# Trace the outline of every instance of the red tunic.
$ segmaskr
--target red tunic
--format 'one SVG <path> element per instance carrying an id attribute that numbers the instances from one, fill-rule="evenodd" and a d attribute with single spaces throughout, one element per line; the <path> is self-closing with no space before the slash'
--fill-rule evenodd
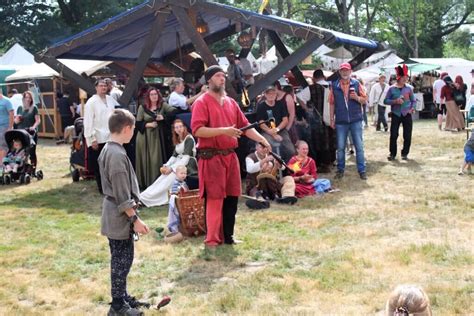
<path id="1" fill-rule="evenodd" d="M 294 177 L 298 177 L 302 176 L 306 174 L 310 174 L 316 181 L 317 177 L 317 170 L 315 161 L 311 157 L 307 157 L 306 160 L 300 163 L 296 156 L 293 156 L 288 163 L 289 167 L 296 171 L 292 176 Z M 316 193 L 314 188 L 313 183 L 306 183 L 296 182 L 295 195 L 299 198 L 310 195 L 314 195 Z M 299 166 L 295 166 L 296 163 Z"/>
<path id="2" fill-rule="evenodd" d="M 228 155 L 217 155 L 210 159 L 199 159 L 198 164 L 198 173 L 200 185 L 200 193 L 201 197 L 206 196 L 211 199 L 222 199 L 228 196 L 239 196 L 241 193 L 240 168 L 237 155 L 233 153 Z M 202 127 L 209 127 L 211 128 L 235 126 L 235 128 L 241 128 L 249 125 L 248 120 L 240 109 L 238 105 L 233 99 L 226 97 L 222 106 L 209 93 L 205 93 L 194 102 L 193 107 L 191 123 L 192 133 L 195 134 L 198 129 Z M 198 138 L 197 148 L 229 149 L 238 147 L 238 138 L 222 135 L 214 137 L 208 138 Z"/>

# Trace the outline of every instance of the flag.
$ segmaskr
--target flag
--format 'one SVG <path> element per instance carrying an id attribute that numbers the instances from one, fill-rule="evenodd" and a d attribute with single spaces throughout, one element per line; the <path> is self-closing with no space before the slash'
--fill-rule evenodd
<path id="1" fill-rule="evenodd" d="M 268 6 L 269 2 L 269 0 L 262 0 L 262 3 L 259 9 L 258 13 L 261 14 L 263 13 L 264 9 Z"/>

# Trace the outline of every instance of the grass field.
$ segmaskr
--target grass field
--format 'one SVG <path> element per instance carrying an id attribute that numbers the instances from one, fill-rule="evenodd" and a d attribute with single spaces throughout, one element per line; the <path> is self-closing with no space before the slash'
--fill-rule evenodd
<path id="1" fill-rule="evenodd" d="M 172 295 L 172 303 L 160 312 L 150 310 L 148 314 L 189 315 L 214 315 L 219 314 L 242 315 L 344 315 L 380 314 L 390 291 L 399 283 L 414 283 L 422 286 L 431 298 L 434 315 L 474 314 L 474 263 L 473 242 L 474 176 L 457 176 L 462 157 L 466 133 L 439 132 L 434 121 L 418 121 L 414 126 L 412 149 L 409 161 L 387 162 L 388 134 L 367 130 L 365 134 L 369 181 L 359 181 L 353 157 L 349 161 L 345 179 L 335 183 L 341 192 L 317 198 L 305 198 L 292 207 L 273 206 L 270 210 L 252 212 L 240 203 L 236 229 L 237 235 L 244 243 L 234 247 L 222 246 L 212 258 L 203 251 L 203 238 L 187 240 L 178 245 L 168 245 L 156 239 L 154 231 L 136 243 L 135 261 L 129 279 L 129 289 L 132 294 L 156 303 L 164 295 Z M 33 181 L 30 185 L 0 186 L 0 315 L 89 314 L 105 314 L 108 309 L 109 295 L 109 252 L 106 238 L 99 234 L 101 197 L 96 193 L 95 182 L 72 183 L 68 168 L 69 146 L 55 146 L 53 141 L 41 140 L 38 150 L 40 166 L 46 176 L 42 182 Z M 143 209 L 142 216 L 152 229 L 166 224 L 167 208 Z M 334 175 L 320 175 L 332 179 Z"/>

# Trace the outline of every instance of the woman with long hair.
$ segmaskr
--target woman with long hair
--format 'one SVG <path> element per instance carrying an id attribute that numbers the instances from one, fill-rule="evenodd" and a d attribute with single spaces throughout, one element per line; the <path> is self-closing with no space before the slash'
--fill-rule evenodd
<path id="1" fill-rule="evenodd" d="M 172 185 L 176 177 L 175 172 L 177 166 L 181 165 L 186 166 L 188 177 L 187 181 L 190 189 L 195 189 L 198 184 L 189 182 L 189 177 L 197 175 L 196 146 L 195 140 L 189 132 L 181 119 L 176 119 L 172 125 L 172 137 L 175 148 L 173 154 L 167 162 L 161 167 L 161 176 L 150 186 L 146 190 L 140 194 L 140 199 L 143 204 L 148 207 L 163 205 L 168 203 L 168 192 Z"/>
<path id="2" fill-rule="evenodd" d="M 31 147 L 30 154 L 30 160 L 32 164 L 35 168 L 37 164 L 36 147 L 38 143 L 37 129 L 41 122 L 41 120 L 37 106 L 34 104 L 34 100 L 33 95 L 31 91 L 25 91 L 23 94 L 22 105 L 17 109 L 17 113 L 14 119 L 15 128 L 21 129 L 25 129 L 31 134 L 36 145 Z"/>
<path id="3" fill-rule="evenodd" d="M 447 111 L 446 119 L 445 130 L 458 131 L 463 130 L 465 126 L 464 119 L 458 107 L 455 102 L 454 96 L 456 88 L 450 76 L 446 76 L 443 80 L 445 81 L 446 85 L 442 88 L 441 93 L 441 103 L 443 103 L 443 99 L 446 105 Z"/>
<path id="4" fill-rule="evenodd" d="M 463 81 L 463 80 L 462 76 L 458 75 L 457 77 L 456 75 L 454 86 L 455 84 L 454 96 L 454 100 L 458 107 L 462 110 L 464 110 L 466 106 L 467 98 L 466 96 L 467 86 Z"/>
<path id="5" fill-rule="evenodd" d="M 144 104 L 140 106 L 137 112 L 137 120 L 136 124 L 138 131 L 136 139 L 136 172 L 140 188 L 145 189 L 155 181 L 160 175 L 160 167 L 165 159 L 166 152 L 164 130 L 165 116 L 173 110 L 170 106 L 165 103 L 158 89 L 154 88 L 150 88 L 146 93 L 144 99 Z"/>

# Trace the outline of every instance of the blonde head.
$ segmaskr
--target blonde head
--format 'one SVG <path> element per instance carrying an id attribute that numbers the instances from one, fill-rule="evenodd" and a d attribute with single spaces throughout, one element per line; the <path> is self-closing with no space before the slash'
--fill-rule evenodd
<path id="1" fill-rule="evenodd" d="M 402 316 L 406 315 L 425 316 L 432 316 L 431 309 L 429 299 L 425 292 L 420 287 L 413 285 L 400 285 L 392 292 L 390 297 L 387 302 L 386 307 L 386 316 Z"/>

